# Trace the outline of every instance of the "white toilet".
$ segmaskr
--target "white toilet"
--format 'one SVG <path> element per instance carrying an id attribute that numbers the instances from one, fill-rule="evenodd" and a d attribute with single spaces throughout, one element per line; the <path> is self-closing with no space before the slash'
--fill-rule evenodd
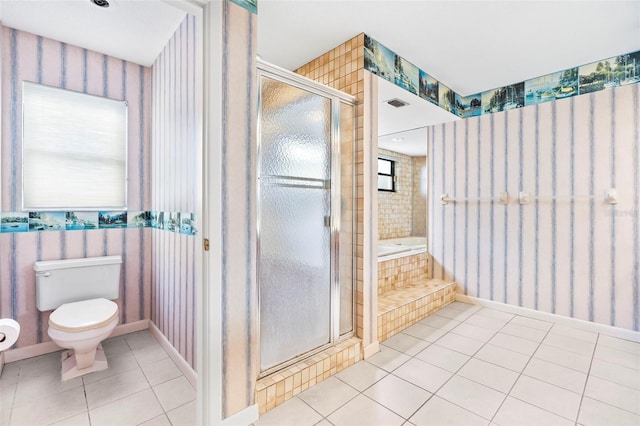
<path id="1" fill-rule="evenodd" d="M 73 349 L 62 354 L 62 381 L 89 373 L 106 369 L 108 364 L 100 343 L 111 335 L 118 323 L 118 305 L 110 300 L 119 298 L 120 270 L 122 260 L 120 256 L 99 257 L 35 262 L 34 267 L 36 274 L 36 304 L 39 311 L 55 310 L 50 314 L 48 334 L 54 343 L 63 348 Z"/>

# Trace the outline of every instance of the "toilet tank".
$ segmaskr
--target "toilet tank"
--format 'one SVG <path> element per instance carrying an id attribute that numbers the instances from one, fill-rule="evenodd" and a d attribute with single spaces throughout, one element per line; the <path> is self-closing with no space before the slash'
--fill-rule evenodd
<path id="1" fill-rule="evenodd" d="M 84 258 L 35 262 L 34 267 L 36 278 L 36 306 L 39 311 L 45 311 L 55 309 L 63 304 L 67 303 L 96 298 L 117 299 L 119 295 L 120 279 L 120 271 L 122 260 L 120 256 L 106 256 L 100 257 Z"/>

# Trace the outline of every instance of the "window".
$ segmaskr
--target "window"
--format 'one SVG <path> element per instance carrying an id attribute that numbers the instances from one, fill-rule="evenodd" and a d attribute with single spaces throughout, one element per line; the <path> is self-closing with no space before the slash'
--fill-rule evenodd
<path id="1" fill-rule="evenodd" d="M 22 143 L 23 165 L 23 209 L 32 211 L 79 210 L 117 210 L 126 209 L 127 153 L 127 102 L 120 101 L 32 83 L 23 82 L 23 138 Z"/>
<path id="2" fill-rule="evenodd" d="M 378 158 L 378 191 L 388 191 L 395 192 L 395 161 L 390 160 L 382 158 Z"/>

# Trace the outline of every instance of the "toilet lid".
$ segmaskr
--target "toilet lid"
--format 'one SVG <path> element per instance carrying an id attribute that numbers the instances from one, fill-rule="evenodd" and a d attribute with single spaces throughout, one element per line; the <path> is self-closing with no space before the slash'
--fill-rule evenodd
<path id="1" fill-rule="evenodd" d="M 102 298 L 76 302 L 64 304 L 51 313 L 49 320 L 49 326 L 60 331 L 71 332 L 79 332 L 102 327 L 111 322 L 118 314 L 118 305 L 112 301 Z"/>

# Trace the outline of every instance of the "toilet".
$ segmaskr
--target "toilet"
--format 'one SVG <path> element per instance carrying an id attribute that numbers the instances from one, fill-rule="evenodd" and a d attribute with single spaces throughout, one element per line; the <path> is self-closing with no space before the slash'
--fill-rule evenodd
<path id="1" fill-rule="evenodd" d="M 61 372 L 63 381 L 108 368 L 108 364 L 100 343 L 111 335 L 118 323 L 119 314 L 118 305 L 111 300 L 119 298 L 121 256 L 105 256 L 98 257 L 35 262 L 34 267 L 36 278 L 36 305 L 39 312 L 53 310 L 49 317 L 48 334 L 53 342 L 62 348 L 71 349 L 62 353 L 62 365 Z"/>

